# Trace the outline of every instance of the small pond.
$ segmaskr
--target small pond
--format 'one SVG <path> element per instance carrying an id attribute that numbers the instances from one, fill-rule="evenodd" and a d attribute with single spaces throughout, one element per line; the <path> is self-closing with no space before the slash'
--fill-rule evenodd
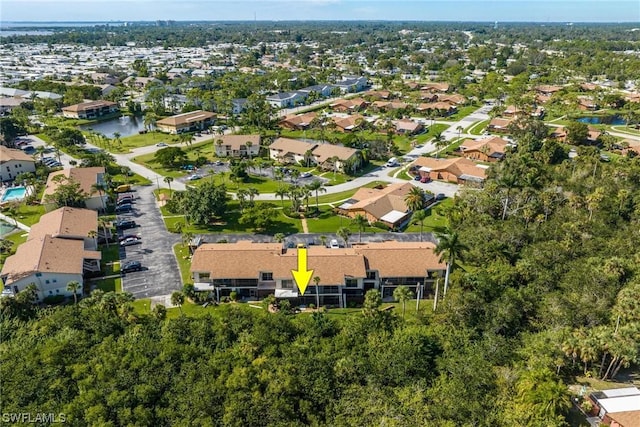
<path id="1" fill-rule="evenodd" d="M 625 125 L 626 123 L 624 119 L 619 116 L 616 115 L 612 116 L 591 116 L 581 117 L 576 120 L 583 123 L 591 124 L 595 124 L 618 125 Z"/>
<path id="2" fill-rule="evenodd" d="M 93 131 L 104 135 L 110 138 L 114 138 L 114 133 L 118 132 L 122 138 L 123 137 L 130 136 L 136 134 L 145 128 L 143 118 L 139 118 L 128 116 L 121 116 L 121 117 L 96 123 L 79 126 L 81 130 L 93 130 Z"/>

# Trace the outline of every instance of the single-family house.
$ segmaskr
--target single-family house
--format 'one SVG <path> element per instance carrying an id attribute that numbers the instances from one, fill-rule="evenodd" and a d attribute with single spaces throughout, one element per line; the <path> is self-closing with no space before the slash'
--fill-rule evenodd
<path id="1" fill-rule="evenodd" d="M 391 91 L 387 90 L 377 90 L 375 91 L 367 91 L 364 95 L 377 100 L 389 100 L 392 96 L 392 95 Z"/>
<path id="2" fill-rule="evenodd" d="M 435 244 L 428 242 L 398 242 L 392 241 L 353 245 L 349 248 L 327 248 L 323 246 L 312 246 L 307 249 L 308 266 L 320 280 L 317 287 L 312 282 L 301 296 L 290 271 L 297 269 L 297 250 L 288 250 L 278 243 L 261 243 L 240 241 L 235 243 L 201 245 L 195 250 L 190 270 L 196 289 L 210 290 L 220 299 L 234 291 L 242 298 L 263 298 L 273 293 L 278 298 L 292 298 L 296 304 L 315 303 L 317 294 L 321 305 L 331 305 L 345 307 L 351 302 L 362 302 L 366 289 L 380 289 L 384 296 L 390 296 L 398 285 L 426 288 L 420 295 L 426 297 L 430 294 L 433 284 L 434 273 L 443 273 L 445 266 L 434 252 Z"/>
<path id="3" fill-rule="evenodd" d="M 162 81 L 156 78 L 152 77 L 143 77 L 131 76 L 124 79 L 122 83 L 127 86 L 131 87 L 138 90 L 146 88 L 149 84 L 153 83 L 162 84 Z"/>
<path id="4" fill-rule="evenodd" d="M 348 112 L 359 111 L 367 107 L 369 104 L 367 101 L 361 98 L 354 98 L 352 99 L 340 99 L 330 104 L 330 108 L 338 112 Z"/>
<path id="5" fill-rule="evenodd" d="M 281 138 L 276 139 L 269 147 L 270 158 L 284 164 L 291 164 L 304 162 L 313 160 L 312 151 L 318 145 L 316 144 L 288 138 Z"/>
<path id="6" fill-rule="evenodd" d="M 80 191 L 86 195 L 85 202 L 86 209 L 100 210 L 105 208 L 109 196 L 104 192 L 99 192 L 94 189 L 94 185 L 103 186 L 107 186 L 104 179 L 105 167 L 91 167 L 89 168 L 70 168 L 50 173 L 48 177 L 41 203 L 50 209 L 53 205 L 50 200 L 50 195 L 54 194 L 60 184 L 64 184 L 70 182 L 75 182 L 79 183 Z"/>
<path id="7" fill-rule="evenodd" d="M 380 111 L 387 111 L 407 109 L 409 106 L 409 104 L 403 102 L 395 101 L 374 101 L 371 105 L 375 110 Z"/>
<path id="8" fill-rule="evenodd" d="M 242 113 L 245 109 L 246 107 L 247 98 L 235 98 L 231 100 L 232 104 L 232 113 L 234 114 L 238 114 Z"/>
<path id="9" fill-rule="evenodd" d="M 269 104 L 275 108 L 290 108 L 294 107 L 303 103 L 306 98 L 307 94 L 302 93 L 298 92 L 283 92 L 268 96 L 267 95 L 266 100 Z"/>
<path id="10" fill-rule="evenodd" d="M 335 124 L 336 130 L 343 132 L 350 132 L 360 127 L 365 119 L 364 117 L 358 114 L 350 115 L 346 117 L 335 116 L 331 117 Z"/>
<path id="11" fill-rule="evenodd" d="M 535 91 L 539 94 L 543 95 L 550 96 L 557 92 L 561 91 L 563 88 L 562 86 L 554 85 L 539 85 L 535 87 Z"/>
<path id="12" fill-rule="evenodd" d="M 326 170 L 337 170 L 344 171 L 347 166 L 357 169 L 360 165 L 361 156 L 357 149 L 331 144 L 319 144 L 312 151 L 313 161 L 315 164 Z"/>
<path id="13" fill-rule="evenodd" d="M 315 93 L 317 98 L 325 98 L 330 96 L 334 90 L 335 86 L 328 84 L 318 84 L 320 85 L 315 85 L 296 90 L 298 92 L 305 93 L 308 97 L 311 93 Z"/>
<path id="14" fill-rule="evenodd" d="M 184 113 L 165 118 L 156 122 L 156 127 L 162 131 L 171 134 L 177 134 L 194 131 L 203 130 L 214 124 L 214 122 L 216 115 L 211 112 L 200 110 Z"/>
<path id="15" fill-rule="evenodd" d="M 309 112 L 307 113 L 295 115 L 296 114 L 288 115 L 280 120 L 279 124 L 281 127 L 293 130 L 303 130 L 308 128 L 313 121 L 317 116 L 317 112 Z"/>
<path id="16" fill-rule="evenodd" d="M 222 135 L 215 138 L 214 143 L 216 156 L 221 157 L 254 157 L 258 155 L 260 150 L 260 144 L 261 140 L 260 135 Z"/>
<path id="17" fill-rule="evenodd" d="M 493 162 L 504 159 L 506 152 L 506 148 L 509 142 L 497 136 L 491 136 L 480 140 L 466 139 L 460 146 L 460 152 L 463 157 L 473 160 L 487 162 Z"/>
<path id="18" fill-rule="evenodd" d="M 72 105 L 62 108 L 63 116 L 68 118 L 83 119 L 96 119 L 107 115 L 111 115 L 119 112 L 119 105 L 115 102 L 99 100 L 97 101 L 90 101 Z"/>
<path id="19" fill-rule="evenodd" d="M 636 427 L 640 426 L 640 390 L 634 386 L 593 392 L 589 395 L 589 399 L 593 405 L 593 409 L 590 415 L 597 416 L 604 423 L 612 427 Z"/>
<path id="20" fill-rule="evenodd" d="M 406 204 L 405 199 L 414 186 L 410 183 L 404 183 L 392 184 L 382 188 L 368 188 L 362 187 L 348 200 L 344 202 L 336 208 L 336 213 L 353 218 L 360 214 L 365 217 L 369 223 L 382 222 L 391 229 L 401 229 L 409 220 L 412 213 Z"/>
<path id="21" fill-rule="evenodd" d="M 397 120 L 392 123 L 395 125 L 397 135 L 415 135 L 424 132 L 424 125 L 418 122 L 411 120 L 405 119 Z"/>
<path id="22" fill-rule="evenodd" d="M 444 158 L 419 157 L 410 165 L 410 171 L 422 177 L 428 177 L 433 180 L 439 180 L 461 184 L 469 183 L 482 184 L 486 178 L 486 167 L 475 163 L 465 157 L 442 159 Z"/>
<path id="23" fill-rule="evenodd" d="M 439 93 L 434 96 L 436 96 L 436 100 L 440 102 L 447 102 L 453 105 L 460 105 L 465 103 L 466 102 L 466 98 L 462 95 L 458 94 L 453 94 Z"/>
<path id="24" fill-rule="evenodd" d="M 510 126 L 513 122 L 513 119 L 508 118 L 496 117 L 491 120 L 487 126 L 487 130 L 492 132 L 505 133 L 510 133 Z"/>
<path id="25" fill-rule="evenodd" d="M 452 114 L 457 111 L 457 107 L 448 102 L 436 101 L 438 102 L 422 103 L 416 107 L 416 111 L 424 114 L 440 116 L 447 116 Z"/>
<path id="26" fill-rule="evenodd" d="M 450 88 L 450 87 L 449 83 L 445 82 L 432 82 L 424 84 L 423 84 L 420 89 L 421 91 L 440 92 L 448 92 Z"/>
<path id="27" fill-rule="evenodd" d="M 587 97 L 578 97 L 578 108 L 583 111 L 594 111 L 598 109 L 599 107 L 597 103 L 593 98 Z"/>
<path id="28" fill-rule="evenodd" d="M 35 172 L 35 163 L 34 158 L 30 156 L 20 149 L 15 149 L 9 148 L 3 145 L 0 145 L 0 182 L 11 181 L 18 175 L 22 173 L 31 173 Z"/>
<path id="29" fill-rule="evenodd" d="M 0 100 L 0 114 L 4 114 L 9 113 L 15 108 L 20 106 L 24 103 L 29 101 L 23 98 L 7 97 L 2 97 Z"/>

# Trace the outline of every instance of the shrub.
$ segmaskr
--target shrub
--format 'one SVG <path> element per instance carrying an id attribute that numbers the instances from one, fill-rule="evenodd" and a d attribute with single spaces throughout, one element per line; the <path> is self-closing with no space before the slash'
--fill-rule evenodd
<path id="1" fill-rule="evenodd" d="M 239 296 L 237 292 L 236 291 L 232 291 L 229 296 L 232 301 L 237 301 Z"/>
<path id="2" fill-rule="evenodd" d="M 46 304 L 51 305 L 59 304 L 63 302 L 64 302 L 66 297 L 63 295 L 51 295 L 53 296 L 48 296 L 44 298 L 43 302 Z"/>
<path id="3" fill-rule="evenodd" d="M 371 224 L 374 227 L 382 229 L 388 231 L 390 230 L 390 227 L 385 224 L 384 223 L 379 221 L 376 221 Z"/>

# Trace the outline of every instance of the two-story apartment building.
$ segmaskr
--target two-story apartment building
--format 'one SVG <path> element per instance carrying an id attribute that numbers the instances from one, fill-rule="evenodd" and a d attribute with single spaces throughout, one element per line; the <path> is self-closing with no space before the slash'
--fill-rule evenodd
<path id="1" fill-rule="evenodd" d="M 60 184 L 71 182 L 79 182 L 81 191 L 86 194 L 85 201 L 86 209 L 101 210 L 105 208 L 108 198 L 106 192 L 99 192 L 95 190 L 95 185 L 102 186 L 107 186 L 104 179 L 105 167 L 91 167 L 89 168 L 70 168 L 50 173 L 48 177 L 41 203 L 48 208 L 52 207 L 50 200 L 50 195 L 54 194 Z"/>
<path id="2" fill-rule="evenodd" d="M 73 294 L 65 289 L 70 281 L 77 281 L 82 286 L 85 272 L 100 272 L 101 253 L 97 249 L 96 238 L 91 236 L 97 235 L 97 213 L 90 210 L 64 207 L 43 215 L 38 223 L 32 226 L 27 241 L 18 247 L 16 253 L 8 258 L 0 272 L 4 295 L 12 295 L 23 290 L 31 284 L 36 284 L 38 299 L 43 299 L 50 296 L 62 295 L 69 296 Z"/>
<path id="3" fill-rule="evenodd" d="M 115 102 L 98 100 L 96 101 L 90 101 L 72 105 L 62 108 L 63 116 L 68 118 L 83 119 L 96 119 L 103 116 L 115 114 L 119 111 L 119 105 Z"/>
<path id="4" fill-rule="evenodd" d="M 417 286 L 426 288 L 421 294 L 424 298 L 431 293 L 435 273 L 443 274 L 445 266 L 434 252 L 435 244 L 428 242 L 398 242 L 392 241 L 353 245 L 349 248 L 327 248 L 323 246 L 312 246 L 308 248 L 308 267 L 319 280 L 317 288 L 315 282 L 311 282 L 304 295 L 300 295 L 291 272 L 297 268 L 297 249 L 285 249 L 280 243 L 257 243 L 245 241 L 235 243 L 217 244 L 204 244 L 197 248 L 192 259 L 191 272 L 196 288 L 212 290 L 219 299 L 234 291 L 244 298 L 263 298 L 273 293 L 277 297 L 294 299 L 294 303 L 315 303 L 316 291 L 321 305 L 332 305 L 344 307 L 351 301 L 361 302 L 366 290 L 375 288 L 380 290 L 385 298 L 391 296 L 396 287 L 403 285 L 415 290 Z"/>
<path id="5" fill-rule="evenodd" d="M 156 122 L 156 127 L 161 131 L 171 134 L 177 134 L 194 131 L 203 130 L 214 124 L 215 114 L 213 113 L 201 110 L 198 110 L 190 112 L 184 113 L 165 118 Z"/>
<path id="6" fill-rule="evenodd" d="M 214 143 L 216 156 L 221 157 L 254 157 L 258 155 L 260 150 L 260 144 L 261 140 L 260 135 L 223 135 L 216 138 Z"/>
<path id="7" fill-rule="evenodd" d="M 19 174 L 27 172 L 35 172 L 35 163 L 34 159 L 23 151 L 18 149 L 12 149 L 0 144 L 0 182 L 9 181 L 13 180 Z"/>

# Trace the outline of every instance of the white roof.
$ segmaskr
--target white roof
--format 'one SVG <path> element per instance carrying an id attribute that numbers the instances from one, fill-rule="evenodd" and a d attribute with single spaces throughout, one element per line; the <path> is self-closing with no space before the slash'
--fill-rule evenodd
<path id="1" fill-rule="evenodd" d="M 608 413 L 613 413 L 633 411 L 640 411 L 640 395 L 632 395 L 630 396 L 626 396 L 616 397 L 604 399 L 599 399 L 598 404 Z"/>
<path id="2" fill-rule="evenodd" d="M 346 202 L 342 204 L 337 208 L 342 209 L 347 209 L 353 205 L 354 204 L 350 202 Z"/>
<path id="3" fill-rule="evenodd" d="M 623 396 L 627 396 L 636 395 L 640 396 L 640 390 L 635 386 L 633 387 L 628 387 L 616 389 L 603 390 L 602 393 L 608 398 Z"/>
<path id="4" fill-rule="evenodd" d="M 424 166 L 420 167 L 419 171 L 427 172 L 431 172 L 432 169 L 428 167 Z"/>
<path id="5" fill-rule="evenodd" d="M 212 291 L 214 290 L 214 286 L 212 284 L 208 283 L 194 283 L 194 290 L 197 291 Z"/>
<path id="6" fill-rule="evenodd" d="M 382 221 L 393 223 L 403 218 L 406 214 L 407 213 L 395 210 L 392 210 L 380 218 L 381 222 Z"/>

